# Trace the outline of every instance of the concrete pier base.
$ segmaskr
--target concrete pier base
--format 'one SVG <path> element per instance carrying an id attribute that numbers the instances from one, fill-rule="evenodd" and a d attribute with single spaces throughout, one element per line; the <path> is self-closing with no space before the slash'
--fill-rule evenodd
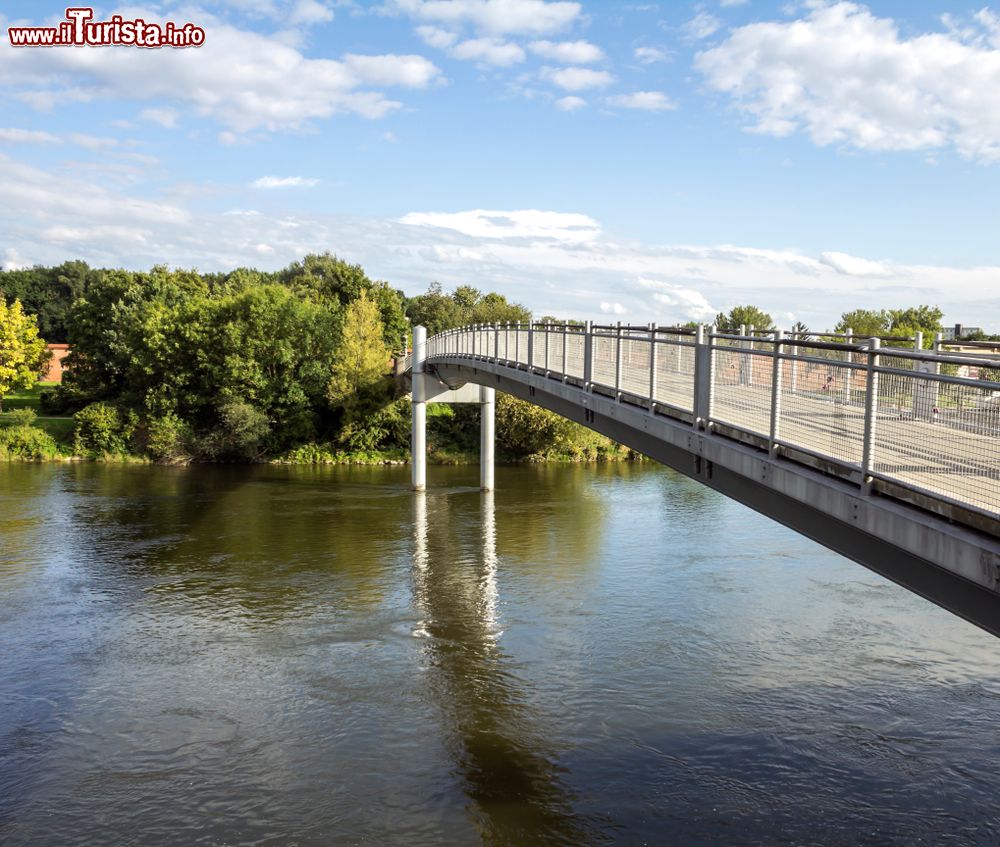
<path id="1" fill-rule="evenodd" d="M 480 456 L 480 486 L 482 491 L 492 491 L 494 487 L 495 445 L 495 389 L 483 386 L 480 391 L 481 433 Z"/>
<path id="2" fill-rule="evenodd" d="M 426 399 L 424 395 L 424 383 L 420 377 L 424 372 L 424 364 L 426 357 L 426 327 L 416 326 L 413 331 L 412 369 L 413 375 L 411 446 L 411 482 L 414 490 L 421 491 L 426 488 Z"/>

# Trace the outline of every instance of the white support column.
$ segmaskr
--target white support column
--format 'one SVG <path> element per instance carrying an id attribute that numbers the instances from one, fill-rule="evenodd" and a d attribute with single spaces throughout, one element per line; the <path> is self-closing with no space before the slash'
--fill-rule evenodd
<path id="1" fill-rule="evenodd" d="M 422 326 L 413 326 L 412 388 L 411 471 L 412 488 L 420 492 L 426 488 L 426 406 L 423 375 L 426 356 L 426 328 Z"/>
<path id="2" fill-rule="evenodd" d="M 480 486 L 482 491 L 492 491 L 494 487 L 495 415 L 495 388 L 482 386 L 480 392 L 481 432 L 480 459 Z"/>

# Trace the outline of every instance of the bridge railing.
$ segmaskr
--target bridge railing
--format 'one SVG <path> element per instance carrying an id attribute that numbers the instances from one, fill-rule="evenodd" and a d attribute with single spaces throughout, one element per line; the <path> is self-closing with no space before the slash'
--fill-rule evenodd
<path id="1" fill-rule="evenodd" d="M 935 503 L 947 503 L 986 516 L 992 523 L 1000 519 L 1000 362 L 996 358 L 882 345 L 882 339 L 838 338 L 759 332 L 730 333 L 708 328 L 541 323 L 511 323 L 449 330 L 427 340 L 427 360 L 454 358 L 480 360 L 541 375 L 665 415 L 851 480 L 867 493 L 874 489 L 933 508 Z M 887 339 L 888 344 L 911 343 L 900 339 Z"/>

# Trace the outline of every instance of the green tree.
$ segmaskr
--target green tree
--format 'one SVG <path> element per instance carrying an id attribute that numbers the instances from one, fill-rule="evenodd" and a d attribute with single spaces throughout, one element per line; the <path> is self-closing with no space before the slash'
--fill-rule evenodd
<path id="1" fill-rule="evenodd" d="M 850 329 L 855 336 L 866 338 L 887 335 L 890 329 L 890 316 L 887 310 L 877 310 L 856 309 L 842 314 L 841 318 L 834 328 L 836 333 L 844 333 Z"/>
<path id="2" fill-rule="evenodd" d="M 463 313 L 461 308 L 452 296 L 444 294 L 439 283 L 432 282 L 426 293 L 409 299 L 406 306 L 406 314 L 413 326 L 421 325 L 425 326 L 429 335 L 434 335 L 446 329 L 462 325 Z"/>
<path id="3" fill-rule="evenodd" d="M 752 326 L 757 330 L 771 330 L 775 328 L 771 315 L 752 305 L 736 306 L 727 313 L 719 313 L 715 319 L 717 329 L 724 332 L 737 332 L 741 325 L 748 328 Z"/>
<path id="4" fill-rule="evenodd" d="M 406 314 L 412 325 L 422 325 L 426 327 L 430 336 L 447 329 L 472 324 L 488 324 L 510 322 L 525 322 L 531 319 L 531 312 L 522 305 L 508 301 L 505 296 L 493 292 L 485 294 L 470 286 L 459 286 L 451 295 L 443 293 L 440 284 L 435 282 L 430 285 L 426 293 L 410 299 L 407 303 Z"/>
<path id="5" fill-rule="evenodd" d="M 0 411 L 4 396 L 15 388 L 31 388 L 39 378 L 48 358 L 45 341 L 39 337 L 36 317 L 25 313 L 19 300 L 14 300 L 10 306 L 0 297 Z"/>
<path id="6" fill-rule="evenodd" d="M 63 343 L 67 340 L 66 322 L 73 303 L 85 294 L 90 282 L 101 272 L 90 269 L 86 263 L 81 261 L 70 261 L 54 267 L 36 266 L 28 269 L 0 272 L 0 298 L 6 299 L 8 303 L 19 298 L 25 311 L 36 316 L 40 335 L 49 342 Z"/>
<path id="7" fill-rule="evenodd" d="M 383 281 L 372 281 L 360 265 L 349 263 L 327 252 L 321 254 L 309 254 L 300 262 L 294 262 L 278 274 L 281 281 L 300 293 L 306 293 L 328 304 L 335 303 L 344 308 L 356 300 L 364 293 L 377 305 L 381 319 L 383 339 L 392 347 L 396 346 L 407 332 L 408 327 L 403 308 L 403 295 Z"/>
<path id="8" fill-rule="evenodd" d="M 900 340 L 887 342 L 889 346 L 908 346 L 908 339 L 913 338 L 918 331 L 924 334 L 923 342 L 925 347 L 930 348 L 933 344 L 934 335 L 940 331 L 943 313 L 939 308 L 925 305 L 915 307 L 877 310 L 858 309 L 843 313 L 835 328 L 836 332 L 843 333 L 850 329 L 855 337 L 863 338 L 893 336 Z"/>

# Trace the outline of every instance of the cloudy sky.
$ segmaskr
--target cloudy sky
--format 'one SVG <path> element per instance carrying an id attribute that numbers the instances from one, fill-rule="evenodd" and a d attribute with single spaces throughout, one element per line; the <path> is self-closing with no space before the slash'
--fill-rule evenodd
<path id="1" fill-rule="evenodd" d="M 80 257 L 94 264 L 143 268 L 157 262 L 212 271 L 246 265 L 276 269 L 310 251 L 332 251 L 412 294 L 434 281 L 499 290 L 542 314 L 660 323 L 709 318 L 717 311 L 750 301 L 770 310 L 782 325 L 800 319 L 816 330 L 832 326 L 844 309 L 930 303 L 944 307 L 947 320 L 1000 330 L 1000 10 L 954 0 L 861 3 L 740 0 L 601 2 L 526 0 L 224 0 L 96 7 L 94 16 L 195 23 L 207 30 L 204 48 L 11 48 L 5 28 L 63 20 L 64 3 L 4 2 L 0 15 L 0 263 L 8 268 Z"/>

